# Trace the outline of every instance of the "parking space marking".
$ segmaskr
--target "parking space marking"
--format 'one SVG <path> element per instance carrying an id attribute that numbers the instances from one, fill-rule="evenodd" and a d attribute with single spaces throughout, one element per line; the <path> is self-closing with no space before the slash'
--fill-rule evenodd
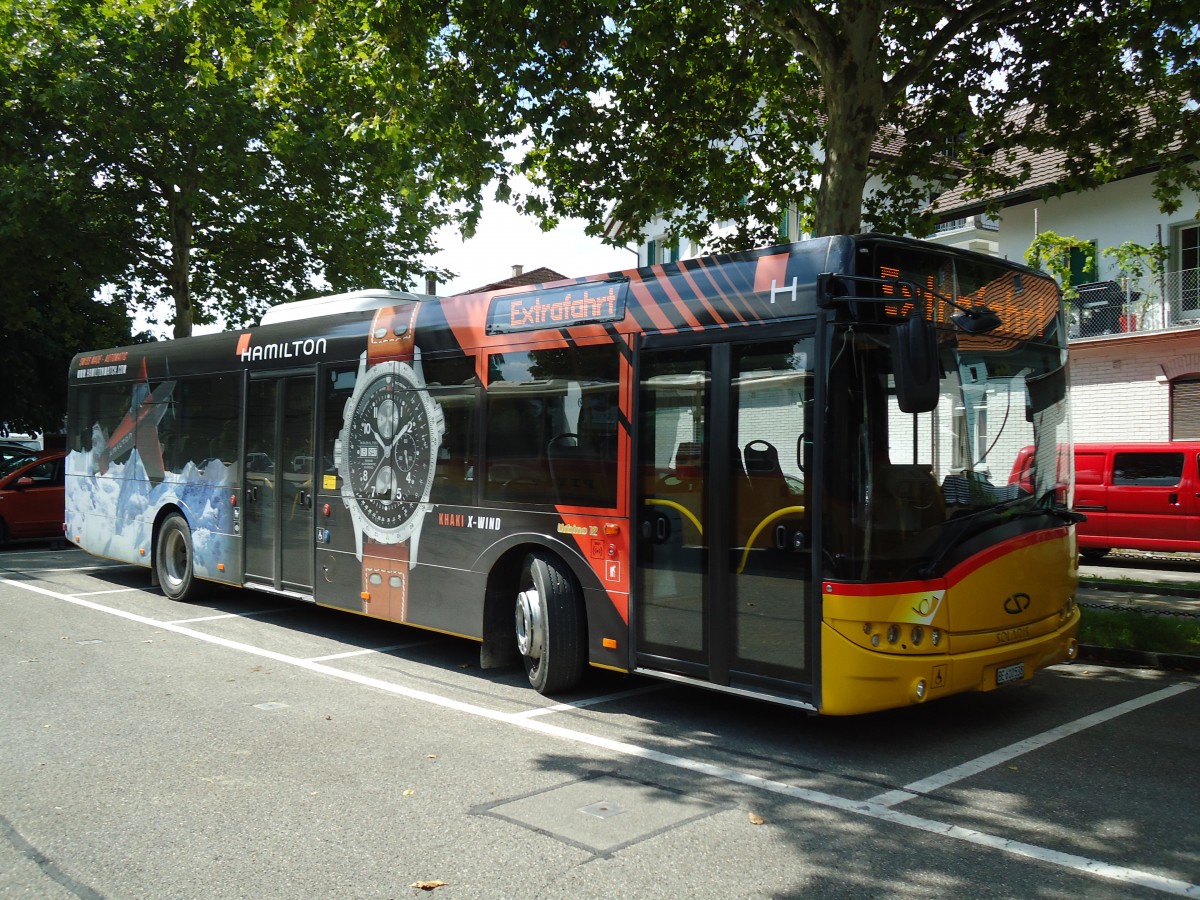
<path id="1" fill-rule="evenodd" d="M 671 685 L 665 684 L 656 684 L 605 695 L 552 705 L 547 707 L 539 707 L 512 714 L 513 719 L 528 719 L 554 713 L 571 711 L 594 706 L 638 695 L 664 690 Z"/>
<path id="2" fill-rule="evenodd" d="M 294 611 L 295 607 L 284 607 L 240 613 L 233 613 L 215 614 L 210 616 L 198 617 L 176 620 L 172 620 L 166 624 L 178 625 L 235 618 L 250 618 L 282 612 Z M 81 597 L 86 595 L 76 594 Z"/>
<path id="3" fill-rule="evenodd" d="M 886 806 L 799 787 L 711 763 L 563 727 L 539 719 L 504 712 L 418 689 L 306 660 L 118 609 L 104 606 L 93 601 L 0 577 L 0 584 L 54 598 L 89 609 L 241 652 L 422 702 L 621 755 L 636 758 L 830 808 L 846 814 L 870 818 L 1018 856 L 1036 860 L 1074 871 L 1181 896 L 1200 897 L 1200 885 L 1090 858 L 1057 851 L 902 812 Z"/>
<path id="4" fill-rule="evenodd" d="M 426 639 L 424 640 L 345 652 L 341 653 L 309 658 L 305 659 L 306 662 L 322 662 L 378 653 L 386 653 L 394 650 L 414 648 L 431 644 L 434 640 Z"/>
<path id="5" fill-rule="evenodd" d="M 143 591 L 145 588 L 135 587 L 129 587 L 131 588 L 116 589 L 78 593 L 73 596 L 81 597 L 85 597 L 124 593 L 139 591 Z"/>
<path id="6" fill-rule="evenodd" d="M 90 572 L 129 569 L 147 568 L 128 564 L 113 564 L 107 565 L 96 565 L 73 567 L 42 567 L 19 570 L 23 574 L 38 574 L 47 573 L 54 574 L 68 572 Z"/>
<path id="7" fill-rule="evenodd" d="M 1176 684 L 1147 695 L 1124 702 L 1030 737 L 941 772 L 871 798 L 869 802 L 883 806 L 892 807 L 911 799 L 932 793 L 951 784 L 973 776 L 1034 750 L 1097 725 L 1195 688 L 1196 684 Z"/>

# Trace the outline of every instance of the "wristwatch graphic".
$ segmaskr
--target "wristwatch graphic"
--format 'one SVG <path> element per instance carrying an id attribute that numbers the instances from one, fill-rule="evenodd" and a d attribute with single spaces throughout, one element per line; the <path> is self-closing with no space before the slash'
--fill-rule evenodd
<path id="1" fill-rule="evenodd" d="M 362 611 L 394 621 L 406 622 L 410 566 L 415 565 L 422 520 L 431 507 L 428 501 L 434 477 L 438 449 L 444 432 L 444 418 L 440 405 L 427 393 L 416 358 L 415 329 L 419 302 L 378 309 L 374 316 L 365 353 L 361 357 L 355 388 L 343 412 L 343 428 L 334 445 L 343 501 L 354 523 L 356 556 L 362 561 Z"/>

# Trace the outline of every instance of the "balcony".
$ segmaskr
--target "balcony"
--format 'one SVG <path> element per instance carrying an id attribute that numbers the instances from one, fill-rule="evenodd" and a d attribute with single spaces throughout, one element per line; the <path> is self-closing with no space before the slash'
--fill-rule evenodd
<path id="1" fill-rule="evenodd" d="M 1070 338 L 1074 339 L 1195 327 L 1200 326 L 1200 269 L 1189 269 L 1167 273 L 1153 284 L 1143 283 L 1136 289 L 1115 281 L 1096 282 L 1076 286 L 1077 297 L 1067 304 Z"/>
<path id="2" fill-rule="evenodd" d="M 951 220 L 939 223 L 935 230 L 935 237 L 967 231 L 978 231 L 997 232 L 999 228 L 999 222 L 996 218 L 985 215 L 977 215 L 968 217 Z"/>

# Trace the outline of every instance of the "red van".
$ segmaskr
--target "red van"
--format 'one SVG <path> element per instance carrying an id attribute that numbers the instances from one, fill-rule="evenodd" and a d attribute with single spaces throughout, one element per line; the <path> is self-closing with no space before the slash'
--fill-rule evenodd
<path id="1" fill-rule="evenodd" d="M 1081 551 L 1085 557 L 1101 557 L 1111 548 L 1121 548 L 1160 551 L 1200 551 L 1200 442 L 1181 441 L 1161 444 L 1136 443 L 1080 444 L 1075 446 L 1075 509 L 1087 515 L 1088 521 L 1076 527 Z"/>
<path id="2" fill-rule="evenodd" d="M 1087 521 L 1076 526 L 1081 556 L 1096 559 L 1115 548 L 1157 551 L 1200 551 L 1200 441 L 1179 441 L 1166 443 L 1119 443 L 1077 444 L 1074 448 L 1075 478 L 1074 509 L 1086 515 Z M 1029 453 L 1021 453 L 1014 468 L 1011 482 L 1022 484 L 1029 482 Z"/>

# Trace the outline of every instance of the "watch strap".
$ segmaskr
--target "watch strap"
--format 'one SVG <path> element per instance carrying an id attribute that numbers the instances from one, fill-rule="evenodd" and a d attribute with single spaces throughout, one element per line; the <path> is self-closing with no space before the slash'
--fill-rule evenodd
<path id="1" fill-rule="evenodd" d="M 363 549 L 362 568 L 362 590 L 363 612 L 373 616 L 397 622 L 406 622 L 410 564 L 410 541 L 393 544 L 383 544 L 368 538 Z"/>
<path id="2" fill-rule="evenodd" d="M 406 622 L 410 565 L 410 540 L 388 544 L 368 538 L 363 548 L 362 563 L 362 589 L 363 613 L 397 622 Z M 366 361 L 368 367 L 388 361 L 411 362 L 415 357 L 415 328 L 419 302 L 412 301 L 377 309 L 368 334 Z"/>
<path id="3" fill-rule="evenodd" d="M 384 307 L 376 310 L 368 336 L 367 349 L 367 366 L 382 362 L 393 361 L 411 362 L 415 355 L 415 329 L 417 313 L 420 304 L 416 301 L 410 301 L 400 305 Z"/>

